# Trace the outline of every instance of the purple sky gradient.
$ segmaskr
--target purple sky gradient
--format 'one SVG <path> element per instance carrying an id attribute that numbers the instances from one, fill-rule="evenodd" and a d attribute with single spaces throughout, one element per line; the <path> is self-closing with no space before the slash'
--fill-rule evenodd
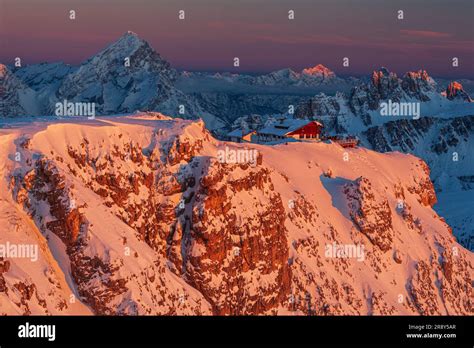
<path id="1" fill-rule="evenodd" d="M 363 75 L 383 65 L 400 74 L 409 70 L 426 69 L 433 76 L 474 78 L 474 0 L 420 0 L 416 1 L 346 0 L 154 0 L 0 0 L 0 62 L 12 65 L 14 57 L 21 57 L 24 64 L 59 61 L 78 64 L 108 45 L 128 30 L 132 30 L 148 42 L 177 69 L 209 71 L 266 72 L 287 67 L 297 70 L 322 63 L 341 75 Z M 186 11 L 186 21 L 178 20 L 177 12 L 182 9 Z M 77 18 L 74 22 L 67 17 L 70 9 L 76 10 Z M 234 56 L 240 57 L 241 66 L 237 71 L 233 66 Z M 452 57 L 459 57 L 460 66 L 454 69 L 451 64 Z M 398 9 L 404 10 L 405 19 L 400 21 L 396 18 Z M 295 21 L 287 20 L 289 8 L 295 11 Z M 343 68 L 342 57 L 350 57 L 350 67 Z"/>

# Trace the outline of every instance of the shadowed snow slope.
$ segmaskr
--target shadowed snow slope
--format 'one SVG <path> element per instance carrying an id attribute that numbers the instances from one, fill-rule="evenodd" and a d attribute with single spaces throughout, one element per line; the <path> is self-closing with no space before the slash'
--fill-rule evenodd
<path id="1" fill-rule="evenodd" d="M 449 227 L 432 208 L 436 200 L 427 165 L 416 157 L 395 152 L 382 154 L 361 148 L 346 150 L 335 144 L 315 143 L 295 143 L 273 147 L 226 143 L 215 140 L 205 129 L 203 121 L 173 120 L 160 114 L 150 113 L 131 116 L 98 118 L 94 120 L 52 121 L 0 130 L 0 226 L 0 244 L 39 244 L 39 258 L 35 261 L 8 256 L 0 258 L 0 313 L 5 314 L 178 314 L 355 314 L 472 314 L 472 253 L 458 245 Z M 226 147 L 227 154 L 246 154 L 251 150 L 259 151 L 254 163 L 228 163 L 237 157 L 227 156 L 226 163 L 218 160 Z"/>

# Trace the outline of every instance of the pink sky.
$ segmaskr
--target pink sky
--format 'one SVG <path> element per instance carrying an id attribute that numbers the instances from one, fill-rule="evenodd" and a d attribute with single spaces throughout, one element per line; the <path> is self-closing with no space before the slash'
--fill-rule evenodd
<path id="1" fill-rule="evenodd" d="M 232 60 L 236 55 L 241 61 L 240 71 L 263 72 L 288 67 L 298 70 L 321 63 L 341 74 L 366 74 L 382 65 L 399 73 L 420 68 L 427 69 L 433 76 L 474 77 L 474 53 L 472 15 L 474 6 L 471 0 L 440 1 L 436 0 L 405 1 L 347 0 L 330 1 L 284 0 L 241 1 L 219 0 L 137 0 L 133 1 L 49 0 L 3 0 L 0 4 L 0 62 L 10 65 L 15 57 L 22 57 L 25 63 L 35 63 L 43 61 L 61 61 L 78 64 L 111 43 L 128 30 L 132 30 L 148 42 L 177 69 L 194 70 L 233 71 Z M 69 9 L 76 9 L 77 17 L 75 21 L 68 20 Z M 186 21 L 178 20 L 177 14 L 180 9 L 186 10 Z M 342 65 L 342 57 L 350 57 L 350 67 L 345 69 Z M 452 57 L 458 57 L 461 65 L 454 69 L 451 64 Z M 295 11 L 295 20 L 291 21 L 287 18 L 289 8 Z M 403 9 L 405 17 L 402 21 L 397 19 L 397 9 Z"/>

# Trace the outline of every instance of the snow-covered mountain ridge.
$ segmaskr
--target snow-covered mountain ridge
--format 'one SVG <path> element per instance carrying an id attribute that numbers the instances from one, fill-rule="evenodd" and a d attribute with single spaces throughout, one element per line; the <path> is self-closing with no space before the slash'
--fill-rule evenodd
<path id="1" fill-rule="evenodd" d="M 56 103 L 64 101 L 86 103 L 95 103 L 96 113 L 102 115 L 134 112 L 138 110 L 155 111 L 190 119 L 203 118 L 208 129 L 227 127 L 240 117 L 252 114 L 271 114 L 288 112 L 289 105 L 297 105 L 306 101 L 312 96 L 321 92 L 331 95 L 340 92 L 350 96 L 352 111 L 364 114 L 364 110 L 357 110 L 357 104 L 361 99 L 368 98 L 369 106 L 373 107 L 377 100 L 375 90 L 368 91 L 364 88 L 366 78 L 340 77 L 328 68 L 321 64 L 298 71 L 288 68 L 260 75 L 229 73 L 212 73 L 178 72 L 144 40 L 132 32 L 128 32 L 77 67 L 61 63 L 44 63 L 12 68 L 8 74 L 16 78 L 16 82 L 11 79 L 0 79 L 4 102 L 0 110 L 0 117 L 54 115 Z M 446 86 L 451 85 L 450 93 L 441 94 L 437 85 L 425 72 L 407 72 L 399 89 L 397 80 L 374 71 L 379 75 L 380 86 L 387 86 L 394 97 L 416 99 L 431 107 L 436 104 L 438 108 L 451 108 L 454 101 L 467 100 L 463 91 L 456 92 L 454 81 L 441 81 L 445 85 L 442 89 L 446 92 Z M 377 80 L 377 76 L 372 74 L 371 81 Z M 394 81 L 394 90 L 389 88 Z M 2 70 L 8 69 L 2 65 Z"/>
<path id="2" fill-rule="evenodd" d="M 144 40 L 134 33 L 129 31 L 101 51 L 84 62 L 78 67 L 72 67 L 61 63 L 43 64 L 38 64 L 15 69 L 15 76 L 35 92 L 30 102 L 36 106 L 36 111 L 24 110 L 19 108 L 25 104 L 19 101 L 16 113 L 7 108 L 0 116 L 13 117 L 27 115 L 55 115 L 55 104 L 64 101 L 86 103 L 94 103 L 97 114 L 103 115 L 134 112 L 138 110 L 157 111 L 188 118 L 202 117 L 210 128 L 221 127 L 224 123 L 201 108 L 195 99 L 175 88 L 175 84 L 178 73 Z"/>
<path id="3" fill-rule="evenodd" d="M 0 312 L 4 314 L 233 314 L 473 314 L 472 298 L 473 254 L 457 244 L 449 227 L 432 208 L 436 200 L 427 165 L 416 157 L 395 152 L 382 154 L 362 148 L 344 149 L 333 143 L 296 143 L 272 147 L 251 145 L 258 155 L 255 165 L 218 160 L 220 149 L 248 151 L 246 145 L 221 142 L 211 136 L 201 121 L 185 121 L 151 113 L 92 120 L 53 121 L 0 130 L 0 204 L 2 232 L 0 242 L 40 244 L 38 261 L 7 257 L 0 260 Z M 357 257 L 332 251 L 343 245 L 360 247 Z"/>
<path id="4" fill-rule="evenodd" d="M 438 193 L 444 195 L 437 207 L 453 228 L 457 237 L 462 244 L 470 249 L 474 248 L 474 230 L 472 220 L 472 214 L 469 209 L 451 209 L 450 206 L 462 206 L 474 208 L 473 191 L 472 178 L 474 174 L 474 158 L 471 150 L 474 142 L 474 104 L 459 82 L 452 82 L 441 95 L 438 91 L 436 83 L 425 71 L 411 72 L 400 78 L 386 69 L 381 69 L 373 74 L 371 81 L 354 89 L 350 96 L 340 93 L 333 97 L 322 94 L 317 95 L 310 100 L 299 105 L 296 110 L 296 117 L 320 120 L 328 133 L 347 133 L 358 136 L 364 146 L 380 152 L 397 151 L 413 154 L 423 159 L 430 166 L 432 179 Z M 420 118 L 408 117 L 382 117 L 379 105 L 389 100 L 396 102 L 420 102 Z M 452 199 L 444 199 L 449 192 L 453 192 Z M 456 191 L 458 197 L 463 197 L 462 202 L 456 202 Z"/>

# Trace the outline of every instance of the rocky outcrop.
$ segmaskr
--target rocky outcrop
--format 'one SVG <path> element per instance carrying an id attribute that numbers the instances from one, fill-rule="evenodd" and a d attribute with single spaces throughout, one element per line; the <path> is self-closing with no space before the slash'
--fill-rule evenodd
<path id="1" fill-rule="evenodd" d="M 421 171 L 425 173 L 424 177 L 418 178 L 414 178 L 414 185 L 407 186 L 407 189 L 410 193 L 418 195 L 418 201 L 422 204 L 426 206 L 433 207 L 437 201 L 435 192 L 433 184 L 430 178 L 430 170 L 428 166 L 425 162 L 420 160 L 421 161 L 416 165 L 420 167 Z"/>
<path id="2" fill-rule="evenodd" d="M 344 133 L 360 121 L 364 128 L 369 128 L 373 123 L 372 117 L 376 115 L 381 103 L 390 101 L 394 103 L 415 100 L 421 103 L 429 102 L 438 95 L 436 82 L 423 70 L 408 72 L 401 78 L 384 67 L 372 72 L 370 80 L 366 82 L 362 81 L 355 85 L 346 96 L 340 93 L 334 97 L 327 96 L 322 93 L 301 103 L 297 106 L 295 115 L 299 118 L 315 119 L 324 123 L 326 132 Z"/>
<path id="3" fill-rule="evenodd" d="M 241 144 L 232 144 L 232 150 L 257 150 L 257 163 L 229 163 L 217 157 L 217 151 L 228 144 L 214 140 L 200 122 L 174 121 L 150 114 L 103 120 L 102 127 L 86 125 L 60 124 L 11 140 L 11 148 L 21 151 L 22 165 L 9 168 L 7 195 L 0 196 L 0 221 L 6 213 L 4 208 L 21 206 L 30 227 L 16 234 L 45 239 L 42 250 L 53 249 L 55 261 L 74 284 L 74 298 L 98 315 L 259 315 L 282 314 L 308 315 L 379 314 L 472 314 L 469 299 L 472 290 L 466 285 L 472 274 L 472 254 L 457 246 L 448 226 L 431 210 L 435 197 L 427 165 L 412 156 L 397 154 L 382 155 L 363 149 L 352 149 L 350 162 L 341 164 L 339 146 L 324 143 L 283 145 L 275 147 Z M 21 284 L 17 284 L 18 260 L 0 261 L 0 294 L 9 307 L 1 307 L 4 312 L 32 314 L 76 311 L 70 300 L 55 294 L 54 309 L 45 289 L 60 289 L 58 271 L 52 263 L 45 277 L 32 268 Z M 398 303 L 398 293 L 408 300 Z M 396 207 L 399 200 L 403 202 L 403 208 Z M 402 164 L 406 171 L 396 171 Z"/>
<path id="4" fill-rule="evenodd" d="M 207 175 L 200 178 L 200 186 L 195 195 L 192 212 L 188 220 L 193 222 L 184 244 L 188 248 L 180 251 L 185 258 L 183 267 L 191 284 L 201 291 L 211 304 L 217 314 L 249 314 L 266 312 L 280 304 L 288 296 L 291 275 L 288 263 L 289 254 L 287 238 L 287 232 L 284 227 L 284 210 L 280 196 L 274 190 L 268 169 L 261 167 L 255 169 L 248 167 L 244 170 L 248 172 L 242 179 L 232 180 L 228 175 L 233 172 L 233 168 L 221 165 L 213 160 L 209 166 Z M 236 211 L 231 202 L 238 195 L 254 195 L 255 191 L 264 192 L 263 202 L 257 203 L 252 213 L 247 218 Z M 214 227 L 217 220 L 223 224 L 218 228 Z M 261 282 L 265 278 L 269 282 Z"/>
<path id="5" fill-rule="evenodd" d="M 444 92 L 448 100 L 459 100 L 467 102 L 471 102 L 473 101 L 466 91 L 463 88 L 462 84 L 456 81 L 454 81 L 448 84 L 445 92 Z"/>
<path id="6" fill-rule="evenodd" d="M 392 247 L 393 237 L 393 231 L 391 210 L 387 201 L 379 198 L 381 196 L 374 191 L 370 182 L 367 178 L 361 177 L 355 181 L 345 186 L 344 191 L 347 197 L 350 211 L 350 215 L 352 219 L 361 232 L 366 235 L 373 244 L 377 246 L 383 251 L 387 251 Z"/>
<path id="7" fill-rule="evenodd" d="M 0 292 L 7 292 L 8 290 L 5 279 L 3 274 L 9 271 L 10 267 L 10 261 L 6 260 L 5 261 L 3 257 L 0 260 Z"/>
<path id="8" fill-rule="evenodd" d="M 34 91 L 26 85 L 23 81 L 18 78 L 9 70 L 7 66 L 0 64 L 0 118 L 6 117 L 10 118 L 32 114 L 36 114 L 39 110 L 39 108 L 35 106 L 35 101 L 36 95 Z"/>
<path id="9" fill-rule="evenodd" d="M 328 96 L 322 93 L 311 98 L 306 102 L 300 103 L 295 110 L 295 118 L 317 120 L 323 123 L 324 128 L 339 133 L 345 133 L 346 131 L 339 118 L 341 109 L 345 102 L 344 101 L 345 96 L 341 93 L 337 93 L 336 96 Z"/>
<path id="10" fill-rule="evenodd" d="M 401 86 L 407 95 L 418 100 L 422 102 L 429 101 L 430 97 L 429 95 L 433 93 L 436 89 L 436 84 L 434 80 L 429 76 L 426 70 L 418 70 L 420 71 L 408 72 L 402 77 Z"/>
<path id="11" fill-rule="evenodd" d="M 409 284 L 409 290 L 416 308 L 421 315 L 440 315 L 439 304 L 436 299 L 435 295 L 437 291 L 431 269 L 430 265 L 427 262 L 421 261 L 416 264 L 415 273 Z"/>
<path id="12" fill-rule="evenodd" d="M 418 143 L 424 140 L 427 133 L 432 127 L 435 122 L 433 118 L 424 117 L 416 120 L 406 119 L 388 122 L 381 126 L 371 127 L 369 128 L 363 133 L 371 147 L 375 150 L 381 152 L 386 152 L 395 150 L 400 150 L 404 152 L 411 152 L 415 150 Z"/>

